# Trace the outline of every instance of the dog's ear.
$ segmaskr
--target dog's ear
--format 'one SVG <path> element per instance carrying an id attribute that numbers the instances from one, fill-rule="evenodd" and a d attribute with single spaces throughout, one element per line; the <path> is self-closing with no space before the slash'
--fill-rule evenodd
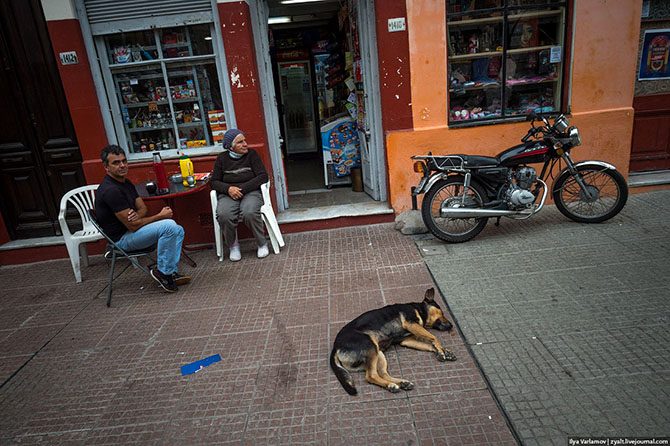
<path id="1" fill-rule="evenodd" d="M 435 292 L 434 288 L 430 288 L 426 290 L 424 300 L 425 302 L 429 302 L 430 303 L 434 302 L 434 298 Z"/>

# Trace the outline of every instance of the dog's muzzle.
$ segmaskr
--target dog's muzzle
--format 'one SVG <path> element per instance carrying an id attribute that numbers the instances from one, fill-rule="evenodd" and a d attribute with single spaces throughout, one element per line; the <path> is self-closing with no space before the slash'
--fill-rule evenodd
<path id="1" fill-rule="evenodd" d="M 434 323 L 433 328 L 443 331 L 448 331 L 452 329 L 453 327 L 452 323 L 447 322 L 445 323 L 439 320 Z"/>

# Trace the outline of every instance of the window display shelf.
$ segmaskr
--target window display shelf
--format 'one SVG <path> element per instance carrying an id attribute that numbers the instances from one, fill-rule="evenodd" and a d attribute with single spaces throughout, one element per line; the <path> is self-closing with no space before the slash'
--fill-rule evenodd
<path id="1" fill-rule="evenodd" d="M 140 102 L 123 104 L 123 106 L 130 108 L 147 107 L 148 107 L 150 103 L 154 103 L 158 106 L 165 106 L 169 105 L 168 101 L 166 100 L 159 100 L 161 101 L 144 102 Z"/>
<path id="2" fill-rule="evenodd" d="M 128 131 L 131 133 L 148 132 L 153 131 L 157 131 L 170 129 L 174 128 L 170 125 L 165 125 L 167 126 L 146 127 L 133 128 L 129 128 Z"/>
<path id="3" fill-rule="evenodd" d="M 451 28 L 464 26 L 486 24 L 502 22 L 504 16 L 500 15 L 501 16 L 489 17 L 485 17 L 474 19 L 458 20 L 454 21 L 452 20 L 448 21 L 448 26 Z M 555 10 L 553 11 L 541 11 L 519 14 L 508 15 L 508 20 L 523 20 L 533 18 L 542 18 L 556 16 L 561 14 L 562 10 Z"/>
<path id="4" fill-rule="evenodd" d="M 147 66 L 154 68 L 158 68 L 160 61 L 156 60 L 145 60 L 143 61 L 132 62 L 111 64 L 110 63 L 109 68 L 113 71 L 117 71 L 121 69 L 148 67 Z"/>
<path id="5" fill-rule="evenodd" d="M 132 108 L 148 107 L 150 103 L 154 103 L 158 106 L 168 106 L 169 102 L 166 100 L 159 100 L 161 101 L 141 102 L 123 104 L 125 107 Z M 172 102 L 176 104 L 194 102 L 198 102 L 200 97 L 190 97 L 186 98 L 173 99 Z"/>
<path id="6" fill-rule="evenodd" d="M 502 51 L 493 51 L 489 52 L 486 52 L 466 54 L 451 56 L 448 58 L 450 61 L 455 60 L 471 60 L 471 59 L 487 57 L 502 56 Z"/>
<path id="7" fill-rule="evenodd" d="M 507 54 L 519 54 L 532 52 L 544 50 L 549 49 L 556 46 L 557 45 L 545 45 L 543 46 L 538 46 L 534 47 L 522 48 L 511 49 L 507 50 Z"/>
<path id="8" fill-rule="evenodd" d="M 486 52 L 467 54 L 451 56 L 448 59 L 451 61 L 457 60 L 461 60 L 465 61 L 474 59 L 478 58 L 489 57 L 502 56 L 502 51 L 496 51 L 492 52 Z M 507 50 L 507 54 L 519 54 L 539 51 L 543 50 L 550 49 L 557 45 L 545 45 L 543 46 L 538 46 L 534 47 L 522 48 L 511 49 Z"/>
<path id="9" fill-rule="evenodd" d="M 545 83 L 551 83 L 556 82 L 560 79 L 556 78 L 544 78 L 539 80 L 535 79 L 511 79 L 507 81 L 507 85 L 510 87 L 530 85 L 535 85 Z M 500 82 L 490 82 L 486 83 L 477 84 L 473 86 L 466 87 L 464 86 L 462 90 L 457 91 L 465 91 L 480 90 L 488 88 L 500 88 Z M 448 91 L 452 93 L 458 90 L 452 88 Z"/>
<path id="10" fill-rule="evenodd" d="M 178 127 L 200 127 L 204 124 L 203 123 L 202 121 L 192 121 L 194 122 L 177 123 Z"/>

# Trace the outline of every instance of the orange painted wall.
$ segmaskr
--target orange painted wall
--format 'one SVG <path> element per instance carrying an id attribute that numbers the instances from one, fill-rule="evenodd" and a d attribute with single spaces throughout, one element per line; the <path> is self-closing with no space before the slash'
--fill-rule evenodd
<path id="1" fill-rule="evenodd" d="M 571 121 L 582 133 L 584 144 L 572 152 L 576 160 L 597 159 L 613 163 L 627 176 L 633 120 L 632 106 L 640 22 L 641 2 L 634 0 L 580 0 L 575 2 L 571 89 Z M 410 188 L 418 183 L 419 176 L 412 171 L 411 156 L 431 151 L 436 154 L 459 153 L 493 156 L 508 147 L 517 144 L 528 128 L 528 123 L 497 124 L 466 128 L 447 128 L 446 60 L 447 56 L 444 3 L 430 0 L 407 0 L 407 17 L 410 54 L 412 91 L 413 129 L 386 133 L 390 204 L 398 214 L 411 208 Z"/>

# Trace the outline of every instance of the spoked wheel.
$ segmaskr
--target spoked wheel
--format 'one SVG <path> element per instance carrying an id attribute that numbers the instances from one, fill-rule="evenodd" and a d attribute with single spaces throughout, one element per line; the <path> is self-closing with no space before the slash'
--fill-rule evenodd
<path id="1" fill-rule="evenodd" d="M 554 184 L 553 193 L 554 202 L 561 213 L 574 221 L 586 223 L 597 223 L 605 221 L 617 215 L 625 205 L 628 195 L 628 189 L 625 179 L 618 171 L 597 165 L 581 165 L 577 169 L 587 189 L 582 188 L 573 175 L 568 171 L 564 171 Z"/>
<path id="2" fill-rule="evenodd" d="M 441 217 L 441 209 L 462 207 L 473 208 L 482 207 L 484 194 L 480 186 L 472 182 L 465 193 L 465 200 L 463 199 L 464 185 L 462 177 L 454 177 L 444 180 L 439 180 L 424 196 L 422 203 L 422 219 L 432 234 L 442 240 L 453 243 L 465 242 L 473 238 L 481 232 L 486 225 L 488 218 L 468 218 L 460 219 Z"/>

